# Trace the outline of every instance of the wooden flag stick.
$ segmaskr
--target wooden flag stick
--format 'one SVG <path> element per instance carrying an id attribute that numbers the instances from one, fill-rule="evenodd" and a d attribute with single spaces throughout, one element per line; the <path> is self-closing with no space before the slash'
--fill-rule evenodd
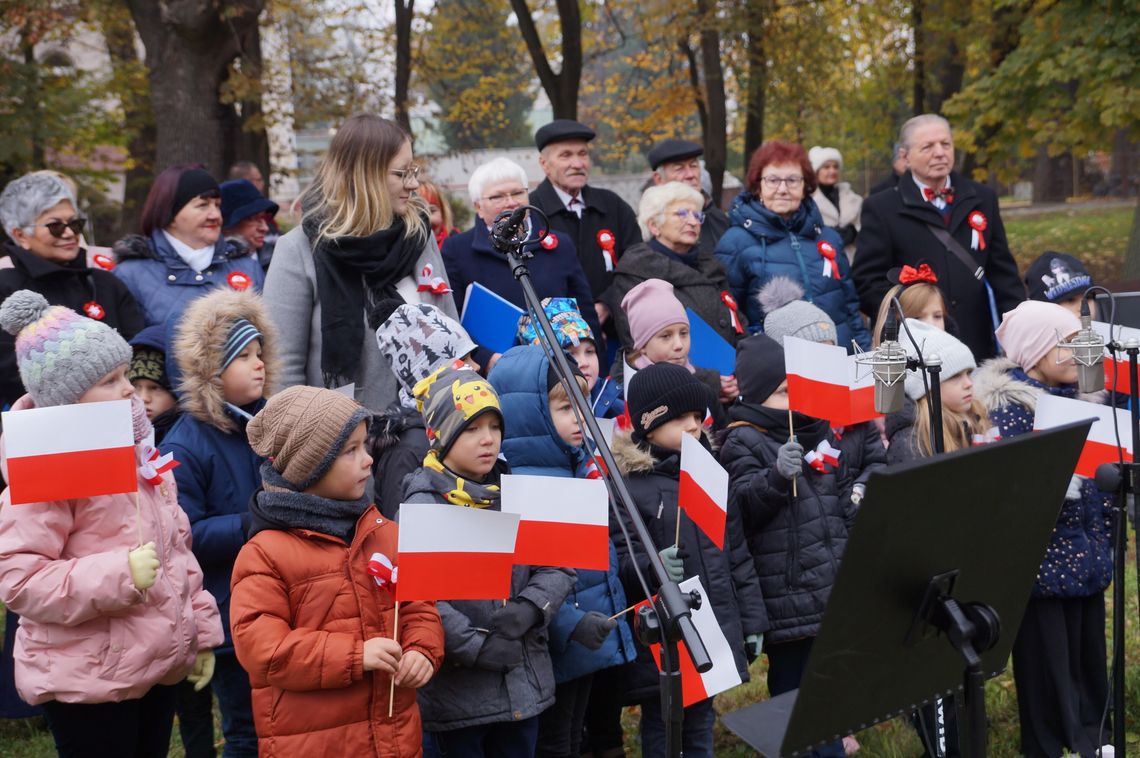
<path id="1" fill-rule="evenodd" d="M 618 618 L 623 615 L 635 609 L 640 603 L 632 605 L 608 618 L 609 620 L 613 620 Z"/>
<path id="2" fill-rule="evenodd" d="M 793 412 L 789 407 L 788 412 L 789 429 L 790 437 L 790 441 L 795 441 L 795 437 L 793 421 Z M 792 481 L 793 497 L 798 499 L 797 482 L 798 476 L 793 476 Z"/>
<path id="3" fill-rule="evenodd" d="M 390 679 L 390 686 L 389 701 L 388 716 L 390 719 L 393 715 L 395 678 L 395 673 Z M 393 636 L 393 641 L 398 641 L 398 629 L 399 607 L 399 601 L 396 601 L 394 613 Z"/>
<path id="4" fill-rule="evenodd" d="M 681 526 L 682 510 L 680 503 L 678 503 L 676 519 L 675 539 L 674 544 L 675 547 L 679 547 L 679 538 Z"/>
<path id="5" fill-rule="evenodd" d="M 140 494 L 137 487 L 134 493 L 134 502 L 136 510 L 136 523 L 139 548 L 143 545 L 143 534 L 141 514 Z M 147 590 L 143 589 L 142 592 L 145 604 L 148 595 Z"/>

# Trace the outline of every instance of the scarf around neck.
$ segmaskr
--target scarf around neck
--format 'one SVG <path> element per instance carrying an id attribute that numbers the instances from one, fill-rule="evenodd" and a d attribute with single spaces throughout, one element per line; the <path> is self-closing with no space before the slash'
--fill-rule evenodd
<path id="1" fill-rule="evenodd" d="M 356 523 L 370 504 L 367 497 L 352 501 L 335 500 L 297 491 L 274 469 L 272 463 L 267 461 L 260 467 L 265 489 L 257 493 L 251 504 L 251 537 L 258 531 L 265 529 L 306 529 L 342 539 L 350 544 L 354 535 Z"/>
<path id="2" fill-rule="evenodd" d="M 429 450 L 423 462 L 423 466 L 433 490 L 443 496 L 448 503 L 459 506 L 479 508 L 498 508 L 501 495 L 500 488 L 497 484 L 489 484 L 474 482 L 463 478 L 447 467 L 438 458 L 436 450 Z M 497 481 L 494 469 L 491 476 Z M 500 465 L 496 461 L 496 469 Z"/>
<path id="3" fill-rule="evenodd" d="M 209 267 L 213 260 L 215 249 L 215 243 L 202 248 L 195 249 L 182 242 L 164 230 L 161 231 L 163 235 L 178 257 L 188 266 L 199 273 Z"/>
<path id="4" fill-rule="evenodd" d="M 366 307 L 387 298 L 400 298 L 396 283 L 412 274 L 426 241 L 408 234 L 404 218 L 396 218 L 391 226 L 366 236 L 343 236 L 313 244 L 322 220 L 317 218 L 308 218 L 302 224 L 312 247 L 316 274 L 317 292 L 321 308 L 321 367 L 326 387 L 337 387 L 357 380 L 363 345 Z"/>

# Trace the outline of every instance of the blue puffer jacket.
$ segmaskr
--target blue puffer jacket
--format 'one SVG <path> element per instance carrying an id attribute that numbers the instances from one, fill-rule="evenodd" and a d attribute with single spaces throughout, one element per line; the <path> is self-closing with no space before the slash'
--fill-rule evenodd
<path id="1" fill-rule="evenodd" d="M 147 325 L 165 324 L 170 317 L 180 314 L 190 301 L 216 288 L 251 289 L 261 292 L 265 275 L 256 257 L 236 243 L 221 238 L 215 246 L 214 258 L 209 267 L 201 272 L 194 271 L 177 254 L 161 231 L 156 231 L 148 238 L 133 234 L 115 243 L 114 250 L 118 263 L 113 271 L 126 285 L 141 307 Z M 235 283 L 231 277 L 235 274 L 243 274 L 246 280 Z"/>
<path id="2" fill-rule="evenodd" d="M 622 415 L 625 410 L 625 401 L 621 384 L 612 378 L 605 378 L 599 377 L 590 393 L 590 399 L 595 416 L 600 418 L 615 419 Z"/>
<path id="3" fill-rule="evenodd" d="M 569 446 L 557 435 L 549 410 L 547 383 L 549 360 L 540 346 L 518 346 L 507 351 L 494 366 L 488 378 L 497 391 L 506 423 L 502 451 L 511 466 L 512 473 L 562 477 L 582 476 L 588 458 L 583 448 Z M 581 619 L 589 610 L 611 616 L 626 608 L 625 594 L 618 576 L 617 553 L 611 540 L 609 571 L 578 569 L 576 583 L 549 627 L 549 643 L 556 683 L 566 682 L 602 669 L 627 663 L 635 659 L 636 651 L 628 625 L 623 618 L 598 650 L 591 650 L 569 638 Z"/>
<path id="4" fill-rule="evenodd" d="M 824 224 L 816 204 L 807 197 L 790 220 L 786 220 L 761 205 L 757 197 L 744 190 L 735 200 L 729 213 L 730 227 L 717 244 L 715 253 L 727 271 L 731 293 L 744 308 L 752 332 L 762 331 L 764 313 L 757 298 L 759 290 L 774 276 L 785 276 L 801 283 L 807 300 L 825 311 L 837 325 L 839 344 L 850 350 L 852 338 L 864 349 L 870 349 L 870 336 L 859 312 L 859 302 L 841 240 L 837 232 Z M 836 257 L 840 279 L 824 276 L 824 258 L 816 246 L 825 239 L 838 253 Z"/>

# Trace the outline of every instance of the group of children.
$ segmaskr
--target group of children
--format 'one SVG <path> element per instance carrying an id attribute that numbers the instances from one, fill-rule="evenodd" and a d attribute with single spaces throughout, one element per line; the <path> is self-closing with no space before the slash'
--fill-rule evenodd
<path id="1" fill-rule="evenodd" d="M 642 754 L 663 755 L 665 742 L 656 665 L 623 611 L 643 600 L 650 552 L 658 554 L 671 580 L 699 576 L 744 682 L 751 662 L 766 654 L 772 695 L 798 687 L 870 475 L 888 462 L 933 456 L 931 436 L 941 434 L 947 452 L 1030 431 L 1038 394 L 1075 395 L 1075 367 L 1056 343 L 1080 328 L 1075 314 L 1053 301 L 1028 301 L 1006 315 L 997 334 L 1006 355 L 980 366 L 956 337 L 932 273 L 897 272 L 908 352 L 935 350 L 943 357 L 942 429 L 932 429 L 923 380 L 908 375 L 903 412 L 841 429 L 789 409 L 782 341 L 789 336 L 834 344 L 836 325 L 787 281 L 774 281 L 765 292 L 764 333 L 740 340 L 732 377 L 692 367 L 688 318 L 668 282 L 648 279 L 623 299 L 633 346 L 603 378 L 595 338 L 571 299 L 544 302 L 560 344 L 577 366 L 575 381 L 601 417 L 619 418 L 612 451 L 654 544 L 640 544 L 631 525 L 611 515 L 608 570 L 515 565 L 507 599 L 401 603 L 399 610 L 376 556 L 396 557 L 399 510 L 427 503 L 498 510 L 503 473 L 598 479 L 601 468 L 535 324 L 523 317 L 519 345 L 502 354 L 484 377 L 472 357 L 476 346 L 460 325 L 430 305 L 381 301 L 368 320 L 401 388 L 399 404 L 375 415 L 334 390 L 298 386 L 274 393 L 274 332 L 256 293 L 221 290 L 195 300 L 171 329 L 146 329 L 129 345 L 111 328 L 21 290 L 0 305 L 0 326 L 16 336 L 17 360 L 27 394 L 13 410 L 131 398 L 139 474 L 136 492 L 0 508 L 0 601 L 22 616 L 16 644 L 16 683 L 27 703 L 42 703 L 61 755 L 164 756 L 176 709 L 185 740 L 201 713 L 207 683 L 218 698 L 227 756 L 358 754 L 468 756 L 622 756 L 622 708 L 639 704 Z M 1062 747 L 1093 756 L 1106 696 L 1103 592 L 1111 578 L 1110 502 L 1090 481 L 1074 476 L 1013 651 L 1025 754 L 1058 756 Z M 722 548 L 679 510 L 680 450 L 687 435 L 715 454 L 730 476 L 727 527 Z M 684 754 L 712 757 L 715 714 L 711 698 L 685 708 Z M 169 474 L 147 470 L 155 447 L 179 463 Z M 851 737 L 817 749 L 817 756 L 841 756 L 858 748 Z"/>

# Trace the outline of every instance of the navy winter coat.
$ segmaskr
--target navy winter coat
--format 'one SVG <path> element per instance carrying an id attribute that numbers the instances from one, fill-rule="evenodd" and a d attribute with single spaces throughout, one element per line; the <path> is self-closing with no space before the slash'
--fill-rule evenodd
<path id="1" fill-rule="evenodd" d="M 785 276 L 802 284 L 806 299 L 825 311 L 836 323 L 839 344 L 850 350 L 852 338 L 864 349 L 870 349 L 870 336 L 859 312 L 859 302 L 840 236 L 834 229 L 824 226 L 819 210 L 811 198 L 806 198 L 789 221 L 760 205 L 758 197 L 745 190 L 735 200 L 729 214 L 731 225 L 717 244 L 716 255 L 726 268 L 731 293 L 747 316 L 750 332 L 762 331 L 764 313 L 756 297 L 761 289 L 773 276 Z M 840 278 L 824 277 L 824 258 L 817 247 L 820 241 L 826 241 L 835 249 Z"/>
<path id="2" fill-rule="evenodd" d="M 595 417 L 611 419 L 621 416 L 625 410 L 625 400 L 621 383 L 614 379 L 609 377 L 599 377 L 590 393 L 590 399 Z"/>
<path id="3" fill-rule="evenodd" d="M 499 359 L 489 377 L 499 396 L 504 417 L 511 420 L 506 423 L 502 450 L 514 474 L 566 477 L 580 475 L 587 457 L 583 448 L 570 446 L 557 435 L 549 409 L 547 388 L 548 358 L 540 346 L 519 346 L 511 349 Z M 612 540 L 609 545 L 610 565 L 608 571 L 577 569 L 577 582 L 549 626 L 551 655 L 556 683 L 562 683 L 602 669 L 632 661 L 636 654 L 628 624 L 622 619 L 598 650 L 591 650 L 569 638 L 588 611 L 597 611 L 609 617 L 628 607 L 618 573 L 618 559 Z"/>

